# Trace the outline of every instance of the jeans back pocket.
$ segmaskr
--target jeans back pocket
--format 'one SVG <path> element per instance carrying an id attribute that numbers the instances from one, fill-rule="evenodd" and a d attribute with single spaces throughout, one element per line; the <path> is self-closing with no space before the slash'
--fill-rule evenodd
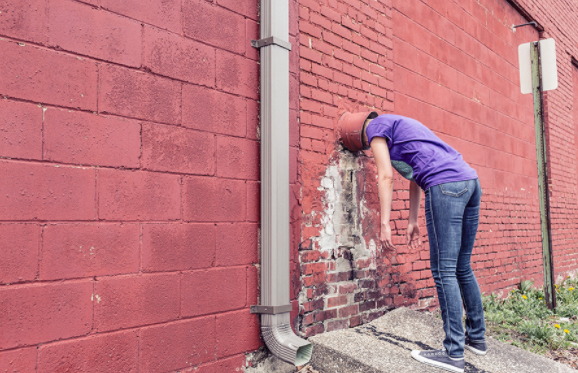
<path id="1" fill-rule="evenodd" d="M 466 181 L 461 181 L 457 182 L 452 182 L 441 184 L 440 185 L 441 192 L 446 195 L 457 197 L 461 196 L 463 194 L 468 191 L 468 182 Z"/>

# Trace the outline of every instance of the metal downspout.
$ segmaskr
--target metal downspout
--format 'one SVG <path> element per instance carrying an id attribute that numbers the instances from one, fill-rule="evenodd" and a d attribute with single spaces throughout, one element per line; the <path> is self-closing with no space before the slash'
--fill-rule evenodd
<path id="1" fill-rule="evenodd" d="M 290 323 L 290 285 L 289 246 L 290 242 L 289 227 L 289 55 L 290 44 L 288 42 L 289 33 L 288 0 L 261 0 L 261 40 L 251 43 L 260 49 L 261 91 L 261 287 L 260 306 L 251 306 L 251 313 L 261 313 L 261 329 L 264 341 L 271 352 L 280 359 L 297 366 L 306 364 L 311 358 L 312 346 L 309 342 L 299 337 L 292 331 Z"/>

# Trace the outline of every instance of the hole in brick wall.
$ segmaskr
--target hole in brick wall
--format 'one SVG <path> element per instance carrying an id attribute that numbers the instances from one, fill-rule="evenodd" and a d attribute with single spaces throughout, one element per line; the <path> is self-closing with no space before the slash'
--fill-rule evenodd
<path id="1" fill-rule="evenodd" d="M 347 260 L 352 260 L 353 256 L 350 250 L 354 248 L 353 247 L 345 246 L 341 246 L 337 248 L 339 249 L 333 250 L 332 257 L 332 259 L 343 258 Z"/>

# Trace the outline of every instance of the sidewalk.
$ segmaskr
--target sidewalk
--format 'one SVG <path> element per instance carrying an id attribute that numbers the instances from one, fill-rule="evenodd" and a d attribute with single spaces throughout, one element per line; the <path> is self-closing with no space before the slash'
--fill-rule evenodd
<path id="1" fill-rule="evenodd" d="M 410 351 L 414 349 L 439 349 L 443 338 L 442 321 L 428 314 L 403 308 L 399 308 L 367 324 L 355 328 L 326 333 L 309 338 L 314 345 L 311 367 L 324 373 L 398 373 L 410 371 L 414 373 L 432 373 L 445 371 L 416 362 L 411 358 Z M 557 362 L 490 338 L 488 342 L 489 351 L 486 356 L 477 356 L 466 350 L 466 373 L 576 373 L 577 371 Z"/>

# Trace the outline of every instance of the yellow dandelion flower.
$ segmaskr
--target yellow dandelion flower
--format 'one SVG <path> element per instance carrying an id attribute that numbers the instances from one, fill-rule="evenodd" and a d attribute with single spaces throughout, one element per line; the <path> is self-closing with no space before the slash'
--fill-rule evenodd
<path id="1" fill-rule="evenodd" d="M 571 291 L 574 290 L 574 287 L 571 287 L 567 290 Z"/>
<path id="2" fill-rule="evenodd" d="M 569 334 L 569 330 L 568 329 L 564 329 L 564 332 L 567 334 Z"/>
<path id="3" fill-rule="evenodd" d="M 558 285 L 556 283 L 555 288 L 558 288 Z"/>
<path id="4" fill-rule="evenodd" d="M 559 324 L 555 324 L 554 326 L 559 329 L 560 329 L 560 325 Z"/>
<path id="5" fill-rule="evenodd" d="M 523 298 L 526 299 L 527 299 L 527 296 L 526 295 L 522 295 Z"/>
<path id="6" fill-rule="evenodd" d="M 567 278 L 571 278 L 572 277 L 568 275 Z"/>
<path id="7" fill-rule="evenodd" d="M 540 297 L 539 300 L 542 300 L 544 298 Z"/>

